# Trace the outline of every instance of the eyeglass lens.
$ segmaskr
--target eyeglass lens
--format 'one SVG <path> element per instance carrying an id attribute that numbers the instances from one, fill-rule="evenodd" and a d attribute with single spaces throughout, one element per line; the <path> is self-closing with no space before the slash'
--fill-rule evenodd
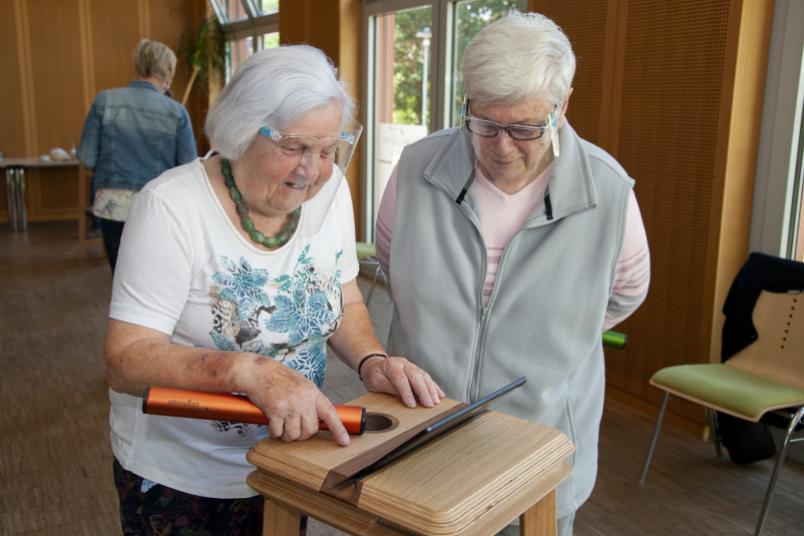
<path id="1" fill-rule="evenodd" d="M 534 140 L 540 138 L 544 133 L 546 126 L 542 125 L 537 126 L 523 125 L 503 125 L 487 120 L 466 116 L 466 123 L 467 129 L 472 133 L 484 137 L 494 137 L 498 135 L 500 130 L 504 130 L 512 139 L 521 140 Z"/>

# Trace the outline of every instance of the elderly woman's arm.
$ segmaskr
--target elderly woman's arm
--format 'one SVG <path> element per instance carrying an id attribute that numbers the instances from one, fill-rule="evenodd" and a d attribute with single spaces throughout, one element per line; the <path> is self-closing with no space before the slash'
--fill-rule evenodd
<path id="1" fill-rule="evenodd" d="M 387 358 L 373 357 L 365 361 L 360 372 L 365 386 L 369 391 L 382 392 L 399 396 L 408 407 L 415 407 L 417 399 L 423 406 L 430 407 L 439 403 L 444 396 L 443 392 L 427 373 L 403 357 L 392 356 Z M 361 293 L 355 279 L 343 284 L 344 309 L 343 320 L 338 330 L 330 337 L 329 342 L 336 353 L 344 362 L 356 371 L 362 359 L 372 354 L 387 355 L 383 347 L 376 337 Z"/>
<path id="2" fill-rule="evenodd" d="M 108 381 L 113 390 L 141 397 L 145 388 L 151 385 L 208 391 L 245 393 L 251 401 L 258 405 L 269 419 L 269 434 L 287 441 L 307 438 L 317 432 L 319 419 L 326 423 L 338 443 L 346 446 L 349 442 L 348 434 L 337 416 L 334 406 L 312 382 L 299 373 L 272 359 L 245 352 L 226 352 L 218 350 L 186 347 L 171 343 L 168 335 L 152 329 L 117 320 L 109 320 L 105 347 Z"/>

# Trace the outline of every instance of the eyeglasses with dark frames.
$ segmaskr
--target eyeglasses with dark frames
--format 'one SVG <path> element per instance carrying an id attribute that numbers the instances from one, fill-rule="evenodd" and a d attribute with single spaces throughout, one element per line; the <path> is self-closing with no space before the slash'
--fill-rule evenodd
<path id="1" fill-rule="evenodd" d="M 522 141 L 536 140 L 542 137 L 549 126 L 549 120 L 537 125 L 525 124 L 502 124 L 491 120 L 475 117 L 469 114 L 469 100 L 467 99 L 463 108 L 463 118 L 464 124 L 469 132 L 478 136 L 490 138 L 496 137 L 502 129 L 507 133 L 509 137 L 515 140 Z"/>

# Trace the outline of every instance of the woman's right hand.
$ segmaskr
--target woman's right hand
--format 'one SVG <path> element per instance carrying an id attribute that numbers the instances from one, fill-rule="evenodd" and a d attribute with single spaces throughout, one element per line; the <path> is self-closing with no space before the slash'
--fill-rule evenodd
<path id="1" fill-rule="evenodd" d="M 237 383 L 243 386 L 243 390 L 250 400 L 258 406 L 269 419 L 268 430 L 270 437 L 282 439 L 287 442 L 306 439 L 319 432 L 319 421 L 323 421 L 327 426 L 334 439 L 339 445 L 346 446 L 350 441 L 349 435 L 337 414 L 334 406 L 315 384 L 298 372 L 270 358 L 253 354 L 243 354 L 243 364 L 239 366 Z"/>

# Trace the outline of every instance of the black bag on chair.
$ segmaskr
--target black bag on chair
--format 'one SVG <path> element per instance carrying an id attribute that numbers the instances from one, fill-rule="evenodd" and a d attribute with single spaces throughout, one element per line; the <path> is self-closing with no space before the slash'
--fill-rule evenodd
<path id="1" fill-rule="evenodd" d="M 723 308 L 725 319 L 723 330 L 721 360 L 724 362 L 757 339 L 757 333 L 752 321 L 753 308 L 762 290 L 774 292 L 785 292 L 792 289 L 801 289 L 804 278 L 804 263 L 753 252 L 736 277 L 730 289 Z M 745 464 L 769 458 L 776 453 L 775 444 L 768 425 L 763 422 L 755 423 L 717 412 L 718 430 L 722 443 L 727 449 L 731 460 L 738 464 Z"/>
<path id="2" fill-rule="evenodd" d="M 764 422 L 756 423 L 737 418 L 730 415 L 718 412 L 718 426 L 722 444 L 726 447 L 732 462 L 738 464 L 746 464 L 772 457 L 776 451 L 775 443 L 768 426 Z"/>

